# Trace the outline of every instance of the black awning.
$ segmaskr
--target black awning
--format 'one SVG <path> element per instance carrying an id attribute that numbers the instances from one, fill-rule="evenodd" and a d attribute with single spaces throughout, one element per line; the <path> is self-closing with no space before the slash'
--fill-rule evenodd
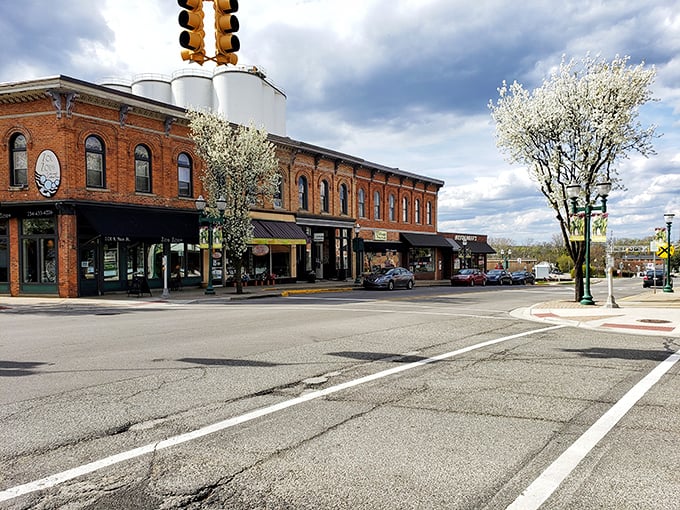
<path id="1" fill-rule="evenodd" d="M 256 244 L 281 245 L 304 244 L 308 243 L 308 238 L 302 228 L 296 224 L 291 222 L 287 222 L 266 220 L 253 220 L 252 222 L 254 231 L 251 243 Z"/>
<path id="2" fill-rule="evenodd" d="M 98 234 L 107 237 L 126 238 L 140 240 L 180 242 L 198 242 L 199 226 L 198 212 L 183 212 L 175 210 L 167 210 L 137 207 L 118 207 L 112 206 L 78 205 L 76 209 L 78 216 L 83 218 Z"/>
<path id="3" fill-rule="evenodd" d="M 410 233 L 402 232 L 401 236 L 407 243 L 413 247 L 445 248 L 451 250 L 452 246 L 444 237 L 434 234 L 415 233 L 409 232 Z"/>
<path id="4" fill-rule="evenodd" d="M 373 241 L 365 240 L 363 244 L 364 244 L 364 251 L 375 253 L 384 253 L 388 251 L 392 251 L 403 252 L 406 246 L 401 242 L 396 241 Z"/>
<path id="5" fill-rule="evenodd" d="M 468 241 L 466 246 L 466 250 L 470 253 L 481 254 L 491 254 L 496 252 L 490 245 L 485 242 L 481 241 Z"/>

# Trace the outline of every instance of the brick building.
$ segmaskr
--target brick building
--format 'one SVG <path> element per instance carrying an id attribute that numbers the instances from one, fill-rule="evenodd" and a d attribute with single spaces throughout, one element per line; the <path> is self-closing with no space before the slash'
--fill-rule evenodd
<path id="1" fill-rule="evenodd" d="M 133 275 L 143 275 L 152 289 L 164 287 L 163 261 L 180 271 L 185 286 L 207 283 L 209 261 L 216 270 L 222 267 L 219 251 L 211 255 L 199 244 L 199 215 L 194 201 L 203 192 L 199 178 L 203 165 L 194 152 L 183 107 L 63 76 L 0 85 L 0 159 L 5 170 L 0 171 L 0 292 L 13 295 L 46 294 L 73 297 L 127 290 Z M 357 272 L 391 264 L 412 268 L 419 279 L 447 278 L 454 266 L 455 246 L 436 232 L 437 196 L 443 182 L 277 135 L 269 135 L 276 147 L 282 181 L 280 192 L 270 207 L 252 211 L 254 234 L 245 267 L 251 278 L 274 274 L 279 278 L 293 281 L 310 277 L 339 279 L 354 278 Z M 356 236 L 363 240 L 359 260 L 352 248 Z"/>

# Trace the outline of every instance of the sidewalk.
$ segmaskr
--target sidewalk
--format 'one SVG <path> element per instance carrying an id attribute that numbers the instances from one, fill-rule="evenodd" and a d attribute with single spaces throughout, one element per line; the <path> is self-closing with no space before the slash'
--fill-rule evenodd
<path id="1" fill-rule="evenodd" d="M 606 300 L 593 306 L 589 306 L 570 301 L 554 301 L 537 304 L 531 307 L 514 310 L 511 315 L 521 318 L 543 322 L 569 325 L 577 327 L 656 336 L 680 337 L 680 292 L 664 293 L 661 289 L 647 291 L 626 298 L 614 299 L 619 308 L 606 307 Z"/>

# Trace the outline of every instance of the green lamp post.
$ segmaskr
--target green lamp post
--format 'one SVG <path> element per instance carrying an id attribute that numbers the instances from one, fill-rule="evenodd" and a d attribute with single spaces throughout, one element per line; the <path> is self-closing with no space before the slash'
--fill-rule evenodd
<path id="1" fill-rule="evenodd" d="M 578 207 L 578 198 L 582 190 L 582 185 L 575 183 L 566 186 L 566 192 L 568 197 L 571 201 L 572 211 L 575 214 L 581 212 L 585 214 L 584 220 L 585 254 L 584 293 L 580 302 L 583 305 L 594 305 L 595 303 L 590 291 L 590 247 L 591 241 L 590 222 L 590 218 L 593 211 L 597 211 L 606 212 L 606 202 L 612 186 L 610 182 L 604 182 L 594 185 L 597 193 L 595 200 L 599 197 L 602 203 L 600 206 L 595 206 L 587 196 L 583 207 Z"/>
<path id="2" fill-rule="evenodd" d="M 664 216 L 664 220 L 666 224 L 667 228 L 666 267 L 666 280 L 665 284 L 662 291 L 670 293 L 674 292 L 672 284 L 671 269 L 671 228 L 674 215 L 673 213 L 665 213 Z"/>
<path id="3" fill-rule="evenodd" d="M 205 295 L 214 295 L 215 293 L 213 286 L 212 264 L 213 260 L 213 229 L 215 224 L 221 224 L 223 215 L 227 205 L 226 199 L 222 196 L 215 203 L 218 211 L 219 217 L 216 218 L 208 214 L 205 214 L 207 203 L 205 199 L 200 195 L 195 201 L 195 207 L 201 214 L 199 221 L 208 225 L 208 245 L 209 259 L 207 271 L 207 285 L 205 291 Z"/>

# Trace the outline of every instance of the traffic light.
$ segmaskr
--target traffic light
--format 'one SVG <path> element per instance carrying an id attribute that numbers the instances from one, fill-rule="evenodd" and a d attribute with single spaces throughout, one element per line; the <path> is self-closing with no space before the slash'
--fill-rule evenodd
<path id="1" fill-rule="evenodd" d="M 240 43 L 238 37 L 234 34 L 239 28 L 238 18 L 231 13 L 238 11 L 238 0 L 213 0 L 215 12 L 215 41 L 216 51 L 215 60 L 218 65 L 225 64 L 231 64 L 235 65 L 238 61 L 238 56 L 234 53 L 240 50 Z"/>
<path id="2" fill-rule="evenodd" d="M 204 39 L 205 35 L 203 23 L 204 15 L 202 4 L 202 0 L 178 0 L 178 5 L 184 9 L 179 14 L 178 20 L 181 27 L 186 29 L 180 33 L 179 40 L 180 44 L 184 49 L 181 54 L 183 60 L 188 60 L 202 64 L 206 59 L 205 52 Z"/>

